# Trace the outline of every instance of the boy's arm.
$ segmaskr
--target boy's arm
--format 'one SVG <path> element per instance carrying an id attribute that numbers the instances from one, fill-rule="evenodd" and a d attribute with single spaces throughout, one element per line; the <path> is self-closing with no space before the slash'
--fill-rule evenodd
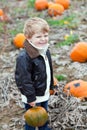
<path id="1" fill-rule="evenodd" d="M 36 100 L 35 91 L 34 86 L 33 88 L 33 83 L 31 79 L 31 71 L 32 67 L 31 63 L 29 64 L 27 60 L 28 59 L 22 56 L 19 56 L 17 59 L 16 64 L 15 79 L 17 86 L 21 93 L 27 97 L 27 101 L 28 103 L 32 102 Z"/>

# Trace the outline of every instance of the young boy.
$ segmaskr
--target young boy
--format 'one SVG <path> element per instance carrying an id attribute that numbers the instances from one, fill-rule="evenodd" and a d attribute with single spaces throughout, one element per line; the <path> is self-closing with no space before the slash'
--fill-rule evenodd
<path id="1" fill-rule="evenodd" d="M 47 111 L 48 104 L 48 100 L 50 95 L 49 90 L 53 89 L 53 74 L 51 57 L 50 53 L 48 49 L 49 43 L 48 45 L 49 37 L 49 26 L 47 22 L 40 18 L 37 17 L 33 18 L 28 18 L 30 19 L 26 21 L 24 27 L 24 35 L 26 36 L 26 40 L 24 43 L 24 48 L 20 53 L 17 59 L 16 66 L 15 77 L 16 83 L 19 89 L 22 94 L 22 100 L 25 104 L 25 109 L 27 110 L 32 107 L 36 105 L 37 106 L 41 106 L 45 108 Z M 43 126 L 38 128 L 38 130 L 50 130 L 46 122 L 46 124 Z M 25 130 L 35 130 L 35 128 L 30 126 L 26 124 L 25 126 Z"/>

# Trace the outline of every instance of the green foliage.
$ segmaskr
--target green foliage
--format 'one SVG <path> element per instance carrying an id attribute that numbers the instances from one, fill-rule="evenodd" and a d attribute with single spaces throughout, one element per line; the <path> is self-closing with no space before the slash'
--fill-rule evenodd
<path id="1" fill-rule="evenodd" d="M 60 47 L 65 45 L 69 45 L 78 41 L 79 39 L 78 35 L 74 34 L 70 35 L 69 35 L 66 40 L 63 41 L 56 44 L 56 47 Z"/>
<path id="2" fill-rule="evenodd" d="M 27 3 L 28 8 L 33 8 L 34 6 L 35 0 L 28 0 L 28 5 Z"/>
<path id="3" fill-rule="evenodd" d="M 47 22 L 48 22 L 50 26 L 60 26 L 64 25 L 64 19 L 58 20 L 52 19 L 48 19 Z"/>
<path id="4" fill-rule="evenodd" d="M 50 26 L 66 26 L 70 28 L 74 28 L 77 27 L 79 21 L 76 19 L 76 15 L 72 14 L 72 15 L 65 17 L 64 18 L 59 20 L 57 19 L 51 19 L 53 18 L 47 19 L 47 20 Z"/>
<path id="5" fill-rule="evenodd" d="M 55 75 L 55 76 L 59 82 L 60 81 L 66 80 L 66 76 L 64 75 Z"/>

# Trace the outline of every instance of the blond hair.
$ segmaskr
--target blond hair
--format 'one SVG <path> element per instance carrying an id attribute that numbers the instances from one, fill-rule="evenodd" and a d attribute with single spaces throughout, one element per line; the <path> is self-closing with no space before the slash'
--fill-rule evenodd
<path id="1" fill-rule="evenodd" d="M 49 26 L 47 22 L 43 19 L 38 17 L 33 17 L 35 18 L 31 18 L 26 21 L 24 27 L 23 31 L 25 36 L 28 38 L 32 37 L 35 33 L 42 32 L 49 32 Z"/>

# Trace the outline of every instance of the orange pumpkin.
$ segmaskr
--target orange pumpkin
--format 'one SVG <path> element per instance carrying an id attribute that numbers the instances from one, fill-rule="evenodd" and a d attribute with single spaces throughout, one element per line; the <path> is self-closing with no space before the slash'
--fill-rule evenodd
<path id="1" fill-rule="evenodd" d="M 35 9 L 39 11 L 43 10 L 47 8 L 48 8 L 48 1 L 46 0 L 36 0 L 35 3 Z"/>
<path id="2" fill-rule="evenodd" d="M 12 41 L 14 45 L 18 48 L 23 48 L 25 46 L 23 44 L 26 38 L 25 37 L 23 33 L 18 33 L 13 39 L 13 41 Z"/>
<path id="3" fill-rule="evenodd" d="M 2 9 L 0 9 L 0 16 L 3 16 L 4 13 Z"/>
<path id="4" fill-rule="evenodd" d="M 55 3 L 61 4 L 64 8 L 64 9 L 68 9 L 70 4 L 70 0 L 54 0 Z"/>
<path id="5" fill-rule="evenodd" d="M 55 91 L 54 90 L 50 90 L 50 95 L 53 95 Z"/>
<path id="6" fill-rule="evenodd" d="M 83 98 L 87 97 L 87 82 L 82 80 L 76 80 L 72 81 L 66 84 L 64 88 L 64 92 L 68 95 L 73 95 L 74 97 Z"/>
<path id="7" fill-rule="evenodd" d="M 54 4 L 56 3 L 52 4 L 51 4 L 48 9 L 48 14 L 51 16 L 63 15 L 62 14 L 64 11 L 64 7 L 62 5 L 58 4 Z"/>
<path id="8" fill-rule="evenodd" d="M 73 61 L 82 62 L 86 62 L 87 60 L 87 43 L 85 42 L 80 42 L 78 43 L 77 43 L 71 51 L 70 53 L 70 57 Z"/>
<path id="9" fill-rule="evenodd" d="M 0 20 L 3 22 L 7 22 L 12 23 L 11 19 L 10 18 L 7 14 L 4 13 L 1 17 Z"/>
<path id="10" fill-rule="evenodd" d="M 0 21 L 3 22 L 7 22 L 12 23 L 12 21 L 10 17 L 5 13 L 7 11 L 4 12 L 1 8 L 0 11 Z"/>
<path id="11" fill-rule="evenodd" d="M 51 1 L 49 2 L 48 3 L 48 9 L 49 7 L 50 6 L 54 3 Z"/>
<path id="12" fill-rule="evenodd" d="M 36 106 L 36 107 L 31 108 L 25 112 L 24 116 L 25 120 L 27 123 L 28 124 L 33 127 L 38 127 L 42 126 L 47 122 L 48 118 L 48 114 L 44 108 L 40 106 Z"/>

